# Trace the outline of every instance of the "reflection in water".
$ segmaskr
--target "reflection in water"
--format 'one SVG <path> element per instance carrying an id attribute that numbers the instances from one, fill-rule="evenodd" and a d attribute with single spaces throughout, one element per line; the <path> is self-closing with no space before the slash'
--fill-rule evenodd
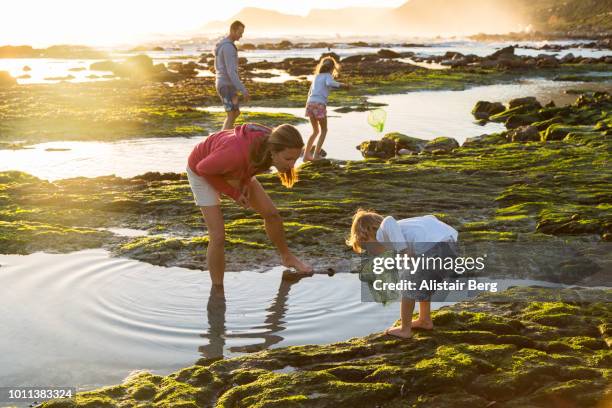
<path id="1" fill-rule="evenodd" d="M 289 271 L 284 271 L 277 293 L 271 304 L 266 310 L 266 319 L 262 325 L 252 327 L 252 330 L 246 333 L 228 333 L 226 329 L 226 298 L 223 286 L 212 285 L 207 305 L 207 315 L 209 328 L 207 333 L 201 336 L 209 339 L 208 345 L 199 347 L 199 351 L 207 358 L 216 358 L 223 357 L 226 338 L 257 339 L 263 338 L 264 342 L 230 347 L 229 351 L 233 353 L 261 351 L 268 348 L 282 341 L 283 337 L 276 334 L 285 329 L 284 321 L 289 293 L 292 286 L 307 275 L 298 275 Z"/>

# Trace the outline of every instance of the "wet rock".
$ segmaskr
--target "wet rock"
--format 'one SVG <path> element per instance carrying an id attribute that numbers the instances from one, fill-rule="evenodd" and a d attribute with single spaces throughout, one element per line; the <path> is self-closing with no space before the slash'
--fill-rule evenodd
<path id="1" fill-rule="evenodd" d="M 395 151 L 403 150 L 407 150 L 413 153 L 418 153 L 423 150 L 427 143 L 427 140 L 417 138 L 405 135 L 401 133 L 397 132 L 393 132 L 385 135 L 383 139 L 393 140 L 396 144 Z"/>
<path id="2" fill-rule="evenodd" d="M 504 137 L 496 134 L 491 135 L 487 134 L 471 137 L 466 138 L 462 146 L 469 147 L 481 147 L 487 145 L 493 145 L 503 143 L 507 140 Z"/>
<path id="3" fill-rule="evenodd" d="M 502 103 L 498 102 L 478 101 L 472 110 L 472 115 L 477 119 L 489 119 L 490 116 L 503 112 L 506 108 Z"/>
<path id="4" fill-rule="evenodd" d="M 560 63 L 571 63 L 574 61 L 575 57 L 572 53 L 568 53 L 560 59 Z"/>
<path id="5" fill-rule="evenodd" d="M 543 107 L 541 105 L 538 100 L 534 97 L 530 96 L 530 97 L 515 98 L 510 100 L 508 104 L 508 109 L 512 109 L 517 107 L 526 105 L 530 107 L 533 107 L 533 109 L 539 109 Z"/>
<path id="6" fill-rule="evenodd" d="M 398 407 L 402 406 L 454 408 L 495 406 L 522 407 L 553 407 L 561 400 L 577 407 L 602 406 L 608 398 L 610 354 L 602 337 L 609 337 L 609 321 L 612 316 L 610 290 L 514 288 L 501 292 L 481 295 L 474 299 L 444 307 L 432 313 L 435 330 L 415 332 L 409 342 L 374 334 L 333 344 L 293 346 L 261 351 L 233 358 L 207 361 L 205 365 L 190 366 L 165 376 L 142 372 L 130 376 L 122 384 L 78 393 L 70 407 L 157 405 L 161 407 L 189 407 L 218 405 L 225 407 L 298 407 L 303 406 Z M 57 400 L 43 403 L 42 408 L 66 407 L 65 401 Z M 278 372 L 286 367 L 292 367 L 291 372 Z"/>
<path id="7" fill-rule="evenodd" d="M 380 49 L 377 53 L 378 56 L 382 58 L 400 58 L 401 56 L 402 55 L 392 50 L 386 49 Z"/>
<path id="8" fill-rule="evenodd" d="M 346 57 L 341 60 L 342 63 L 355 63 L 363 61 L 366 57 L 363 55 L 357 54 L 359 55 L 354 55 Z"/>
<path id="9" fill-rule="evenodd" d="M 542 135 L 542 141 L 548 141 L 563 140 L 569 133 L 576 132 L 590 132 L 594 130 L 594 126 L 585 126 L 575 125 L 577 126 L 568 125 L 561 123 L 556 124 L 552 124 L 546 129 Z"/>
<path id="10" fill-rule="evenodd" d="M 542 68 L 555 68 L 559 66 L 559 62 L 554 56 L 550 56 L 546 55 L 546 56 L 539 57 L 537 60 L 537 67 Z"/>
<path id="11" fill-rule="evenodd" d="M 452 151 L 456 148 L 459 147 L 459 143 L 453 138 L 447 137 L 438 137 L 426 143 L 423 150 L 432 153 L 436 150 L 437 154 L 443 153 L 448 153 Z"/>
<path id="12" fill-rule="evenodd" d="M 537 129 L 539 131 L 544 131 L 552 124 L 558 123 L 562 123 L 564 119 L 560 116 L 553 116 L 555 117 L 541 121 L 537 121 L 530 124 Z"/>
<path id="13" fill-rule="evenodd" d="M 519 127 L 529 125 L 541 119 L 540 117 L 532 114 L 516 114 L 507 118 L 507 119 L 504 123 L 507 129 L 515 129 Z"/>
<path id="14" fill-rule="evenodd" d="M 508 46 L 496 51 L 487 57 L 489 59 L 498 59 L 501 57 L 514 57 L 515 55 L 514 50 L 515 52 L 515 47 L 513 46 Z"/>
<path id="15" fill-rule="evenodd" d="M 386 139 L 380 140 L 365 141 L 359 144 L 357 148 L 361 153 L 364 158 L 375 158 L 388 159 L 394 157 L 396 154 L 396 143 L 394 140 Z"/>
<path id="16" fill-rule="evenodd" d="M 536 127 L 527 125 L 528 126 L 521 126 L 508 132 L 507 137 L 509 142 L 517 142 L 540 141 L 540 133 Z"/>

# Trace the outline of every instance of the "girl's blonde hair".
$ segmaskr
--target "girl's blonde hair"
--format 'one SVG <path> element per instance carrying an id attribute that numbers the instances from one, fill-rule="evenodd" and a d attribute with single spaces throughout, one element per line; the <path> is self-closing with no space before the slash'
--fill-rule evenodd
<path id="1" fill-rule="evenodd" d="M 331 73 L 333 77 L 337 76 L 340 70 L 340 65 L 334 58 L 330 56 L 325 56 L 327 57 L 322 58 L 316 68 L 314 74 L 316 75 L 320 73 Z"/>
<path id="2" fill-rule="evenodd" d="M 346 241 L 347 245 L 353 248 L 355 252 L 359 253 L 363 252 L 363 245 L 375 237 L 377 230 L 380 226 L 383 220 L 383 216 L 371 210 L 366 210 L 359 208 L 353 216 L 350 235 Z"/>
<path id="3" fill-rule="evenodd" d="M 303 148 L 304 144 L 300 133 L 293 125 L 287 124 L 282 124 L 273 129 L 271 133 L 267 136 L 257 145 L 253 147 L 250 153 L 250 160 L 257 173 L 263 172 L 269 170 L 272 164 L 272 152 L 279 152 L 288 148 Z M 278 172 L 280 180 L 283 186 L 290 188 L 298 181 L 298 174 L 296 168 L 292 168 L 285 172 Z"/>

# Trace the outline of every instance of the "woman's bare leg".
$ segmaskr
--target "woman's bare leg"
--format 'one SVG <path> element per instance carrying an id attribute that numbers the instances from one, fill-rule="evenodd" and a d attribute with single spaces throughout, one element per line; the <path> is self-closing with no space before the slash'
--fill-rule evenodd
<path id="1" fill-rule="evenodd" d="M 200 207 L 202 213 L 208 230 L 208 236 L 209 240 L 207 250 L 207 264 L 213 285 L 223 285 L 223 280 L 225 267 L 224 248 L 224 240 L 225 240 L 223 215 L 220 206 L 207 206 L 205 207 Z"/>
<path id="2" fill-rule="evenodd" d="M 251 207 L 263 217 L 267 235 L 279 251 L 282 263 L 285 266 L 294 268 L 299 272 L 307 273 L 312 272 L 312 267 L 304 263 L 291 253 L 287 245 L 282 218 L 268 194 L 265 191 L 257 179 L 253 178 L 249 185 L 249 200 Z"/>
<path id="3" fill-rule="evenodd" d="M 321 153 L 322 146 L 325 140 L 327 132 L 327 117 L 317 120 L 320 127 L 320 133 L 317 142 L 314 157 L 315 161 L 316 160 L 321 158 L 320 152 Z"/>
<path id="4" fill-rule="evenodd" d="M 313 156 L 310 152 L 319 132 L 319 127 L 317 119 L 313 116 L 309 116 L 312 127 L 312 133 L 307 142 L 304 153 L 304 161 L 312 161 Z"/>

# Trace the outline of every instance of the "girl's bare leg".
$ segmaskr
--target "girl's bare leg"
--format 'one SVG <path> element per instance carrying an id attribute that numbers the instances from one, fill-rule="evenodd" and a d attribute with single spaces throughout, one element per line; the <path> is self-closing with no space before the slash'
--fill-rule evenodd
<path id="1" fill-rule="evenodd" d="M 433 329 L 433 323 L 431 319 L 431 303 L 428 301 L 420 301 L 419 304 L 419 316 L 417 320 L 412 320 L 411 327 L 419 329 L 429 330 Z"/>
<path id="2" fill-rule="evenodd" d="M 249 185 L 249 202 L 252 208 L 256 211 L 263 217 L 266 231 L 268 236 L 278 250 L 281 257 L 281 261 L 284 266 L 295 268 L 298 272 L 307 273 L 313 272 L 311 266 L 299 260 L 296 256 L 292 254 L 287 246 L 282 219 L 274 204 L 257 179 L 253 178 Z"/>
<path id="3" fill-rule="evenodd" d="M 320 133 L 318 138 L 314 156 L 315 161 L 316 160 L 321 158 L 320 151 L 321 153 L 322 146 L 325 140 L 327 132 L 327 117 L 317 120 L 320 127 Z"/>
<path id="4" fill-rule="evenodd" d="M 385 333 L 392 336 L 403 338 L 409 338 L 412 336 L 411 327 L 412 317 L 415 305 L 415 301 L 410 299 L 406 299 L 402 298 L 400 307 L 401 325 L 398 327 L 391 327 L 386 330 L 385 329 Z"/>
<path id="5" fill-rule="evenodd" d="M 319 132 L 319 127 L 317 119 L 313 116 L 309 116 L 312 127 L 312 133 L 307 142 L 304 153 L 304 159 L 303 157 L 304 162 L 313 160 L 313 156 L 310 152 Z"/>
<path id="6" fill-rule="evenodd" d="M 207 250 L 207 264 L 213 285 L 223 285 L 223 280 L 225 267 L 224 248 L 224 224 L 223 215 L 220 206 L 208 206 L 204 207 L 200 207 L 202 213 L 208 230 L 208 236 L 209 240 Z"/>

